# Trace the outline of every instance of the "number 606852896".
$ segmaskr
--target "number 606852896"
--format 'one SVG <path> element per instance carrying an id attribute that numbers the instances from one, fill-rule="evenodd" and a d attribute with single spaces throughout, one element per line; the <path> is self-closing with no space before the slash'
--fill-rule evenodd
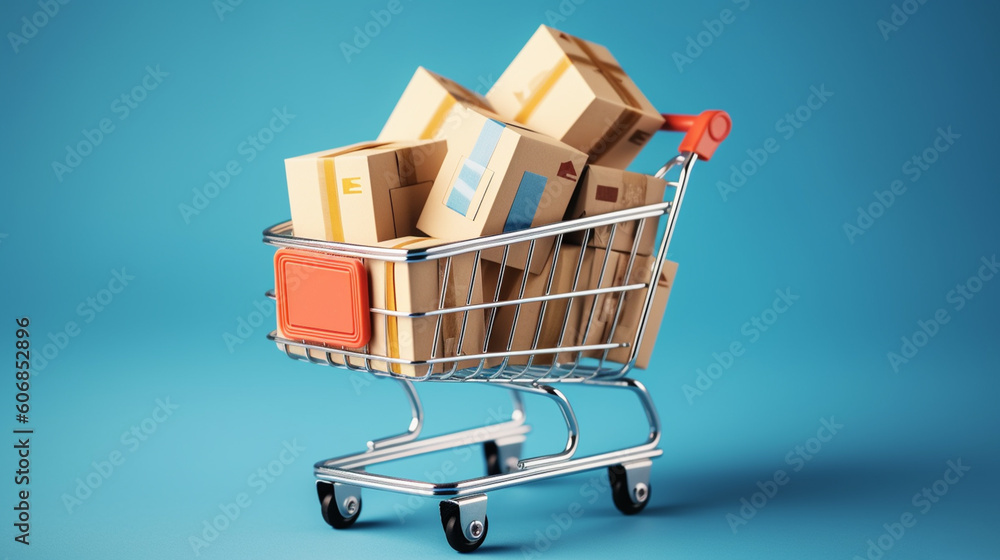
<path id="1" fill-rule="evenodd" d="M 15 335 L 17 339 L 15 343 L 16 351 L 15 355 L 16 381 L 15 385 L 18 391 L 16 395 L 16 409 L 19 414 L 27 414 L 29 407 L 28 401 L 30 397 L 28 391 L 30 387 L 30 334 L 27 328 L 31 321 L 25 316 L 16 320 L 17 328 Z"/>

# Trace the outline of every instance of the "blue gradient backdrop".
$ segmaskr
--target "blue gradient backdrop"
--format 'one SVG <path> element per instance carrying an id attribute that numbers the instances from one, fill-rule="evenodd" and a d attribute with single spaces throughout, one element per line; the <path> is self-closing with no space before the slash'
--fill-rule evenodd
<path id="1" fill-rule="evenodd" d="M 521 557 L 650 556 L 699 558 L 862 558 L 890 525 L 909 512 L 916 522 L 899 537 L 882 536 L 884 558 L 996 558 L 998 553 L 998 311 L 1000 280 L 969 283 L 978 292 L 959 309 L 951 290 L 969 281 L 1000 248 L 996 162 L 998 5 L 986 2 L 898 2 L 897 29 L 879 28 L 879 20 L 893 21 L 893 0 L 812 3 L 718 0 L 696 3 L 581 0 L 456 4 L 409 1 L 348 61 L 342 51 L 388 2 L 245 2 L 218 16 L 218 2 L 69 2 L 52 17 L 36 16 L 44 2 L 16 0 L 0 6 L 3 123 L 0 240 L 2 352 L 13 358 L 14 317 L 30 315 L 35 373 L 31 388 L 31 546 L 14 543 L 14 437 L 0 445 L 0 558 L 196 558 L 190 539 L 243 491 L 252 500 L 197 558 L 419 557 L 447 553 L 434 501 L 367 491 L 362 519 L 353 530 L 334 533 L 320 518 L 312 483 L 311 462 L 362 448 L 367 439 L 400 430 L 408 419 L 403 397 L 390 383 L 290 361 L 264 340 L 274 315 L 231 349 L 223 339 L 253 314 L 272 284 L 271 249 L 260 244 L 260 230 L 288 217 L 282 158 L 375 137 L 414 69 L 421 64 L 483 92 L 541 22 L 607 45 L 659 109 L 670 113 L 726 108 L 736 127 L 713 161 L 697 166 L 670 255 L 681 266 L 652 368 L 638 376 L 652 390 L 664 422 L 663 457 L 654 463 L 652 503 L 642 515 L 626 518 L 613 508 L 601 471 L 491 494 L 491 532 L 482 552 Z M 569 388 L 578 401 L 586 452 L 643 439 L 642 417 L 626 396 Z M 505 394 L 488 388 L 425 386 L 429 433 L 490 422 L 490 412 L 510 413 Z M 431 478 L 450 460 L 463 477 L 482 472 L 478 449 L 387 466 L 385 472 Z M 547 403 L 529 400 L 530 453 L 544 453 L 559 446 L 562 424 Z M 895 369 L 887 358 L 940 308 L 949 318 L 908 362 Z M 759 337 L 743 325 L 770 307 L 779 288 L 800 298 Z M 68 173 L 52 169 L 104 119 L 114 128 Z M 736 340 L 747 349 L 699 394 L 684 391 Z M 897 179 L 906 189 L 857 236 L 844 232 Z M 678 137 L 656 137 L 632 167 L 649 173 L 676 150 Z M 911 501 L 958 460 L 972 468 L 933 502 Z M 755 512 L 739 510 L 779 468 L 791 480 Z M 793 455 L 831 416 L 842 428 L 805 461 Z M 15 429 L 13 372 L 8 361 L 0 394 L 0 420 Z M 241 169 L 207 203 L 194 195 L 232 159 Z M 270 123 L 275 110 L 295 115 L 258 150 L 240 145 Z M 933 147 L 940 127 L 960 135 L 923 170 L 907 162 Z M 754 171 L 735 192 L 719 192 L 734 167 Z M 142 84 L 148 67 L 166 74 L 149 79 L 131 108 L 120 98 Z M 113 271 L 135 277 L 108 302 Z M 760 166 L 750 157 L 765 144 L 777 150 Z M 814 86 L 833 93 L 805 110 Z M 179 407 L 168 416 L 156 410 L 158 398 Z M 305 448 L 278 464 L 284 444 Z M 203 207 L 185 220 L 179 204 Z M 565 527 L 573 502 L 584 512 Z M 787 128 L 786 114 L 798 112 L 798 128 Z M 22 18 L 46 23 L 32 33 Z"/>

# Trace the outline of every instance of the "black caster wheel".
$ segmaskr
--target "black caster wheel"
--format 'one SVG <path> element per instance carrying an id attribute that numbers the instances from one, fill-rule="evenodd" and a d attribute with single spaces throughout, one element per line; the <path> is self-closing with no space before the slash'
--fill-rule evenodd
<path id="1" fill-rule="evenodd" d="M 465 534 L 464 528 L 461 526 L 458 506 L 444 500 L 441 504 L 441 511 L 442 523 L 447 541 L 453 549 L 461 553 L 467 553 L 475 551 L 484 541 L 488 532 L 488 516 L 484 516 L 483 522 L 474 521 L 469 529 L 470 533 L 476 537 L 471 541 Z"/>
<path id="2" fill-rule="evenodd" d="M 505 471 L 500 463 L 498 445 L 493 441 L 486 441 L 483 445 L 484 454 L 485 458 L 487 475 L 491 476 L 496 475 L 503 474 Z"/>
<path id="3" fill-rule="evenodd" d="M 613 501 L 617 509 L 625 515 L 633 515 L 643 511 L 650 499 L 651 489 L 649 485 L 640 483 L 633 493 L 629 487 L 625 469 L 622 465 L 616 465 L 608 468 Z"/>
<path id="4" fill-rule="evenodd" d="M 337 498 L 334 484 L 326 481 L 317 481 L 316 487 L 321 506 L 321 512 L 324 519 L 331 527 L 338 529 L 345 529 L 351 527 L 360 515 L 362 503 L 360 497 L 350 496 L 346 498 L 347 502 L 345 507 L 349 511 L 354 511 L 350 515 L 346 516 L 342 513 L 340 508 L 337 503 Z"/>
<path id="5" fill-rule="evenodd" d="M 491 440 L 483 443 L 483 448 L 487 475 L 491 476 L 510 473 L 517 470 L 517 457 L 520 453 L 521 449 L 520 443 L 513 443 L 499 444 L 495 441 Z"/>

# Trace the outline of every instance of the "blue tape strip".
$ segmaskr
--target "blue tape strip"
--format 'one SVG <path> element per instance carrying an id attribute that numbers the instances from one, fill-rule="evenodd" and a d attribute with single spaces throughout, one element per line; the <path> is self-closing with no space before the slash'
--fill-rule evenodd
<path id="1" fill-rule="evenodd" d="M 484 168 L 466 159 L 457 177 L 451 187 L 446 204 L 447 207 L 463 215 L 467 215 L 473 197 L 481 179 Z"/>
<path id="2" fill-rule="evenodd" d="M 463 161 L 457 177 L 451 186 L 446 203 L 447 207 L 463 215 L 467 215 L 487 165 L 494 152 L 505 127 L 504 123 L 490 119 L 485 123 L 469 156 Z"/>
<path id="3" fill-rule="evenodd" d="M 523 175 L 502 232 L 519 231 L 530 227 L 541 200 L 547 180 L 544 176 L 526 171 Z"/>
<path id="4" fill-rule="evenodd" d="M 502 133 L 505 128 L 504 123 L 491 119 L 484 124 L 476 143 L 469 157 L 469 159 L 485 167 L 488 163 L 494 151 Z"/>

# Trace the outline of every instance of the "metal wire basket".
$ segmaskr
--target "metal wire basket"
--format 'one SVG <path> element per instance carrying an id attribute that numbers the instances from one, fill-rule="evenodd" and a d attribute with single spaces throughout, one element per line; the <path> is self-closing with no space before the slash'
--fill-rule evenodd
<path id="1" fill-rule="evenodd" d="M 317 491 L 325 521 L 337 528 L 348 528 L 360 514 L 362 487 L 426 496 L 448 496 L 441 504 L 442 522 L 450 544 L 461 552 L 476 549 L 486 536 L 486 491 L 597 468 L 608 468 L 615 505 L 627 515 L 641 511 L 649 501 L 651 459 L 659 455 L 660 422 L 651 398 L 641 383 L 629 378 L 650 317 L 650 308 L 693 166 L 698 159 L 708 159 L 730 130 L 730 119 L 723 111 L 707 111 L 698 116 L 666 115 L 665 130 L 687 132 L 679 152 L 655 174 L 673 187 L 672 200 L 520 231 L 418 249 L 373 247 L 297 238 L 290 220 L 264 230 L 264 242 L 282 249 L 301 250 L 332 258 L 362 259 L 366 266 L 437 265 L 440 280 L 436 308 L 410 313 L 360 301 L 371 314 L 373 339 L 389 340 L 399 335 L 399 323 L 405 321 L 430 342 L 429 357 L 409 360 L 371 343 L 359 348 L 339 347 L 283 337 L 273 331 L 267 336 L 292 359 L 398 379 L 409 401 L 413 418 L 404 433 L 369 442 L 366 452 L 316 462 Z M 567 382 L 633 391 L 649 422 L 649 433 L 642 444 L 575 459 L 580 429 L 568 399 L 552 385 Z M 510 420 L 484 429 L 465 430 L 420 440 L 424 413 L 413 382 L 484 382 L 510 389 L 515 407 Z M 472 444 L 483 444 L 488 476 L 455 482 L 439 483 L 409 480 L 368 472 L 374 464 Z M 521 446 L 528 431 L 521 394 L 539 394 L 556 402 L 567 425 L 565 449 L 549 455 L 521 459 Z M 634 242 L 612 267 L 612 251 L 587 248 L 598 237 L 605 248 L 613 248 L 615 237 L 628 233 Z M 656 228 L 663 217 L 665 229 L 656 249 L 643 256 L 640 244 L 645 229 Z M 550 259 L 546 271 L 533 279 L 526 272 L 535 258 Z M 568 270 L 572 273 L 557 284 L 557 270 Z M 551 255 L 535 248 L 551 240 Z M 456 287 L 453 277 L 469 278 L 467 283 Z"/>

